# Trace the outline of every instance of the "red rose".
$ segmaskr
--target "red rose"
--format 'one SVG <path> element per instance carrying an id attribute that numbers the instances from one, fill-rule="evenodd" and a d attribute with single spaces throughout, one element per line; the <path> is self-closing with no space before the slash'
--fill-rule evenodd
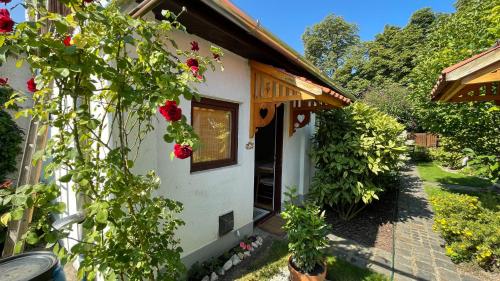
<path id="1" fill-rule="evenodd" d="M 174 151 L 175 157 L 179 158 L 180 159 L 184 159 L 190 157 L 192 154 L 192 148 L 188 145 L 175 144 L 174 147 Z"/>
<path id="2" fill-rule="evenodd" d="M 0 0 L 0 4 L 1 3 L 7 4 L 11 2 L 11 0 Z"/>
<path id="3" fill-rule="evenodd" d="M 8 81 L 8 78 L 0 78 L 0 86 L 4 86 L 7 85 Z"/>
<path id="4" fill-rule="evenodd" d="M 194 51 L 199 51 L 199 47 L 198 42 L 194 41 L 193 41 L 189 44 L 191 44 L 191 50 Z"/>
<path id="5" fill-rule="evenodd" d="M 193 66 L 197 67 L 199 66 L 198 62 L 195 58 L 191 58 L 187 60 L 186 63 L 189 68 L 193 67 Z"/>
<path id="6" fill-rule="evenodd" d="M 190 69 L 194 76 L 195 74 L 195 77 L 198 73 L 199 69 L 197 66 L 191 66 Z"/>
<path id="7" fill-rule="evenodd" d="M 28 91 L 32 92 L 36 92 L 37 91 L 36 84 L 33 77 L 32 79 L 31 77 L 31 79 L 27 81 L 27 87 Z"/>
<path id="8" fill-rule="evenodd" d="M 63 42 L 65 46 L 69 46 L 73 45 L 71 43 L 72 38 L 70 36 L 66 36 L 64 40 L 63 41 Z"/>
<path id="9" fill-rule="evenodd" d="M 164 116 L 167 121 L 174 122 L 180 120 L 182 116 L 182 112 L 181 108 L 177 107 L 177 105 L 175 101 L 167 101 L 163 107 L 162 105 L 159 109 L 160 113 Z"/>
<path id="10" fill-rule="evenodd" d="M 11 32 L 15 23 L 14 22 L 10 16 L 9 10 L 1 8 L 3 9 L 0 9 L 0 33 L 4 33 Z"/>

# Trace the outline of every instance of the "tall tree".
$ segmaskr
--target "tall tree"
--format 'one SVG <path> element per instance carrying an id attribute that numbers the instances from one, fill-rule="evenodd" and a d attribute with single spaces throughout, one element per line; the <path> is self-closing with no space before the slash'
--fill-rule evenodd
<path id="1" fill-rule="evenodd" d="M 346 22 L 342 17 L 330 14 L 319 23 L 307 28 L 302 37 L 304 43 L 305 57 L 309 60 L 329 76 L 332 77 L 335 71 L 344 64 L 345 57 L 350 47 L 357 45 L 360 41 L 358 34 L 358 29 L 356 25 Z"/>
<path id="2" fill-rule="evenodd" d="M 465 148 L 470 148 L 481 154 L 500 155 L 500 111 L 495 111 L 491 109 L 494 105 L 486 102 L 464 103 L 438 103 L 430 101 L 430 93 L 442 69 L 447 67 L 491 47 L 500 36 L 500 0 L 459 0 L 455 5 L 457 9 L 456 13 L 440 16 L 428 35 L 427 43 L 423 48 L 416 60 L 417 64 L 410 75 L 411 98 L 416 108 L 419 121 L 425 129 L 447 137 L 456 143 L 458 152 Z"/>

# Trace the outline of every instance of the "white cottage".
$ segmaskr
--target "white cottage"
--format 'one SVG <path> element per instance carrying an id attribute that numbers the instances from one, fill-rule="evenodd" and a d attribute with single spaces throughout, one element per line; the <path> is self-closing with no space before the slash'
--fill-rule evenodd
<path id="1" fill-rule="evenodd" d="M 191 41 L 198 41 L 202 55 L 209 55 L 209 45 L 216 45 L 222 48 L 224 53 L 222 60 L 224 71 L 206 72 L 207 82 L 197 87 L 202 97 L 200 102 L 181 100 L 180 106 L 201 139 L 202 146 L 190 160 L 168 159 L 173 147 L 164 143 L 165 122 L 158 122 L 156 131 L 146 140 L 136 165 L 137 173 L 155 169 L 162 182 L 157 194 L 182 202 L 185 210 L 180 215 L 186 224 L 177 233 L 183 249 L 183 261 L 188 265 L 216 256 L 233 246 L 246 235 L 251 234 L 256 222 L 281 211 L 285 191 L 287 186 L 297 186 L 300 196 L 307 194 L 313 170 L 309 155 L 310 140 L 313 131 L 314 117 L 313 111 L 324 108 L 341 107 L 349 104 L 352 98 L 336 87 L 333 82 L 297 53 L 266 30 L 227 0 L 168 0 L 145 0 L 138 5 L 134 2 L 128 4 L 129 9 L 133 7 L 131 14 L 160 19 L 162 10 L 170 10 L 178 14 L 185 6 L 187 10 L 180 18 L 180 22 L 185 25 L 189 33 L 176 33 L 171 35 L 181 48 L 188 49 Z M 77 207 L 74 194 L 67 185 L 62 191 L 62 198 L 68 205 L 67 215 L 76 212 Z M 75 225 L 72 235 L 78 236 L 82 233 Z"/>
<path id="2" fill-rule="evenodd" d="M 191 160 L 169 160 L 168 155 L 172 149 L 165 144 L 162 138 L 165 124 L 160 121 L 155 138 L 150 138 L 142 155 L 143 162 L 140 166 L 144 171 L 154 168 L 162 180 L 160 194 L 184 203 L 184 210 L 181 215 L 186 224 L 178 233 L 184 250 L 183 259 L 187 265 L 215 256 L 235 245 L 238 240 L 251 233 L 256 221 L 281 210 L 285 190 L 287 186 L 297 185 L 300 196 L 306 194 L 311 180 L 312 166 L 308 155 L 313 128 L 314 110 L 327 107 L 340 107 L 350 104 L 350 97 L 343 93 L 326 77 L 289 47 L 228 1 L 215 1 L 209 0 L 195 1 L 183 0 L 167 1 L 145 0 L 134 10 L 138 13 L 148 12 L 150 16 L 160 20 L 162 9 L 179 13 L 184 6 L 188 10 L 179 18 L 190 34 L 179 33 L 172 35 L 179 45 L 188 48 L 191 41 L 198 41 L 201 54 L 209 55 L 209 46 L 213 44 L 222 47 L 224 54 L 223 60 L 224 71 L 207 72 L 207 82 L 197 88 L 203 97 L 200 102 L 181 101 L 180 105 L 202 141 L 202 148 L 195 152 Z"/>

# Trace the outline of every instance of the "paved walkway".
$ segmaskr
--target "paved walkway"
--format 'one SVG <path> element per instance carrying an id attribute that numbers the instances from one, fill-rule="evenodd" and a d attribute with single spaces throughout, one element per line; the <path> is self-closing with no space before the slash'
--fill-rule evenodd
<path id="1" fill-rule="evenodd" d="M 477 278 L 459 274 L 456 267 L 445 254 L 444 242 L 437 233 L 432 230 L 433 218 L 433 214 L 421 182 L 413 165 L 410 170 L 405 173 L 405 185 L 400 195 L 398 203 L 398 220 L 396 226 L 394 279 L 398 281 L 415 280 L 458 281 L 480 281 Z"/>

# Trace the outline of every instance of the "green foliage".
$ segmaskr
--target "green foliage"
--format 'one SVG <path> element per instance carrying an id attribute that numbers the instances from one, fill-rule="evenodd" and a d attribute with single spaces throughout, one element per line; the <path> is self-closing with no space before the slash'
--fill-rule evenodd
<path id="1" fill-rule="evenodd" d="M 472 261 L 489 270 L 500 268 L 500 264 L 499 260 L 500 254 L 500 197 L 496 194 L 484 194 L 483 197 L 488 197 L 490 208 L 483 206 L 481 200 L 474 196 L 469 195 L 457 194 L 444 191 L 431 191 L 430 201 L 435 213 L 435 220 L 434 229 L 440 232 L 446 243 L 446 254 L 455 262 Z M 495 202 L 491 202 L 493 197 Z"/>
<path id="2" fill-rule="evenodd" d="M 430 101 L 430 94 L 442 69 L 468 58 L 492 46 L 499 37 L 498 28 L 498 12 L 499 0 L 468 0 L 466 1 L 458 1 L 456 5 L 457 9 L 456 13 L 439 16 L 435 24 L 430 30 L 426 44 L 421 47 L 422 51 L 416 58 L 416 66 L 409 76 L 411 89 L 410 96 L 415 105 L 415 112 L 420 124 L 428 131 L 447 137 L 458 146 L 457 152 L 469 147 L 479 155 L 500 155 L 500 127 L 493 124 L 500 124 L 500 111 L 490 110 L 495 106 L 491 103 L 485 102 L 463 103 L 443 103 Z"/>
<path id="3" fill-rule="evenodd" d="M 386 83 L 368 88 L 362 98 L 363 102 L 395 118 L 400 123 L 404 125 L 407 130 L 412 131 L 417 131 L 420 129 L 415 119 L 413 112 L 413 106 L 408 97 L 408 89 L 394 82 L 386 82 Z"/>
<path id="4" fill-rule="evenodd" d="M 154 195 L 160 184 L 160 180 L 153 170 L 140 175 L 132 171 L 143 141 L 155 128 L 158 110 L 167 100 L 176 101 L 179 106 L 181 96 L 188 100 L 200 97 L 192 86 L 204 80 L 203 75 L 210 66 L 214 70 L 214 61 L 194 51 L 182 51 L 169 36 L 171 32 L 184 31 L 184 27 L 177 21 L 177 15 L 164 11 L 165 21 L 151 21 L 135 19 L 120 12 L 117 2 L 111 2 L 106 6 L 74 0 L 63 1 L 71 12 L 66 16 L 47 12 L 43 7 L 26 4 L 30 15 L 39 15 L 40 21 L 17 23 L 14 33 L 2 34 L 1 46 L 9 54 L 23 54 L 20 60 L 29 64 L 34 74 L 37 91 L 27 94 L 22 88 L 6 103 L 11 106 L 24 101 L 28 95 L 32 95 L 35 106 L 18 111 L 18 115 L 31 116 L 41 122 L 41 130 L 51 127 L 51 137 L 45 150 L 36 154 L 35 161 L 50 160 L 45 166 L 44 175 L 48 184 L 29 186 L 25 189 L 37 192 L 37 198 L 48 198 L 57 183 L 68 183 L 83 199 L 83 210 L 87 216 L 83 224 L 85 237 L 68 252 L 69 259 L 81 257 L 78 277 L 93 280 L 99 273 L 107 280 L 177 280 L 185 268 L 180 259 L 181 248 L 174 232 L 184 223 L 176 217 L 182 209 L 182 203 Z M 184 116 L 180 120 L 167 123 L 164 140 L 197 148 L 198 140 Z M 42 239 L 49 243 L 54 241 L 47 221 L 42 226 L 43 233 L 25 236 L 27 243 Z M 10 201 L 29 202 L 31 197 L 17 191 Z M 199 68 L 194 70 L 186 64 L 188 58 L 197 60 Z M 72 34 L 71 44 L 63 44 L 64 39 Z M 17 218 L 17 208 L 13 208 L 11 218 Z M 218 48 L 211 48 L 212 52 L 220 54 Z M 58 250 L 58 254 L 64 255 L 64 249 Z M 79 33 L 70 34 L 73 29 Z M 44 208 L 53 213 L 54 209 Z"/>
<path id="5" fill-rule="evenodd" d="M 324 257 L 323 248 L 327 246 L 327 240 L 328 228 L 324 218 L 324 212 L 320 212 L 320 208 L 309 202 L 302 206 L 296 205 L 297 198 L 296 193 L 296 188 L 291 188 L 286 193 L 288 200 L 285 204 L 285 209 L 281 214 L 285 222 L 284 229 L 287 233 L 289 242 L 288 247 L 292 257 L 292 261 L 298 270 L 304 273 L 311 273 L 317 265 L 321 265 L 325 262 Z"/>
<path id="6" fill-rule="evenodd" d="M 408 83 L 408 75 L 416 65 L 415 57 L 422 52 L 422 48 L 426 43 L 429 29 L 433 26 L 436 18 L 436 14 L 429 9 L 425 8 L 417 11 L 413 14 L 408 24 L 403 28 L 387 25 L 382 33 L 378 34 L 374 40 L 362 43 L 353 48 L 349 49 L 344 58 L 345 63 L 340 67 L 333 77 L 337 81 L 344 87 L 348 89 L 355 95 L 361 97 L 365 92 L 371 88 L 378 87 L 387 83 L 398 83 L 406 86 Z"/>
<path id="7" fill-rule="evenodd" d="M 436 162 L 443 166 L 448 167 L 452 169 L 458 169 L 462 167 L 462 160 L 464 156 L 462 153 L 458 152 L 454 152 L 448 151 L 443 147 L 438 147 L 436 148 L 429 148 L 429 154 L 431 159 Z"/>
<path id="8" fill-rule="evenodd" d="M 356 102 L 349 107 L 321 112 L 317 116 L 317 129 L 314 136 L 311 155 L 317 169 L 311 187 L 310 195 L 318 203 L 336 207 L 340 215 L 345 219 L 350 219 L 374 199 L 378 199 L 378 195 L 386 188 L 379 184 L 381 178 L 397 171 L 403 160 L 402 157 L 406 151 L 403 127 L 393 118 L 379 111 L 360 102 Z"/>
<path id="9" fill-rule="evenodd" d="M 37 245 L 43 241 L 52 244 L 62 237 L 62 233 L 60 233 L 51 228 L 52 219 L 52 215 L 61 213 L 66 210 L 64 203 L 54 201 L 60 194 L 59 188 L 54 184 L 45 185 L 43 184 L 27 185 L 19 187 L 16 189 L 10 188 L 0 189 L 0 227 L 6 229 L 8 221 L 21 219 L 26 208 L 34 208 L 35 212 L 33 216 L 33 221 L 29 226 L 28 232 L 25 234 L 24 238 L 29 245 Z"/>
<path id="10" fill-rule="evenodd" d="M 485 177 L 489 179 L 493 182 L 498 182 L 500 179 L 500 156 L 490 155 L 476 155 L 473 151 L 469 149 L 465 149 L 464 151 L 468 156 L 472 158 L 472 160 L 468 162 L 468 170 L 471 170 L 473 174 L 480 176 Z"/>
<path id="11" fill-rule="evenodd" d="M 319 23 L 307 28 L 302 36 L 304 47 L 305 57 L 318 67 L 321 70 L 331 77 L 336 70 L 344 63 L 345 57 L 350 47 L 357 45 L 359 42 L 358 29 L 356 25 L 346 22 L 342 17 L 330 14 Z"/>
<path id="12" fill-rule="evenodd" d="M 8 175 L 16 170 L 16 160 L 21 151 L 21 144 L 23 140 L 23 133 L 12 119 L 8 112 L 4 111 L 2 106 L 7 100 L 12 92 L 12 90 L 9 86 L 0 86 L 0 156 L 0 184 L 3 183 Z"/>

